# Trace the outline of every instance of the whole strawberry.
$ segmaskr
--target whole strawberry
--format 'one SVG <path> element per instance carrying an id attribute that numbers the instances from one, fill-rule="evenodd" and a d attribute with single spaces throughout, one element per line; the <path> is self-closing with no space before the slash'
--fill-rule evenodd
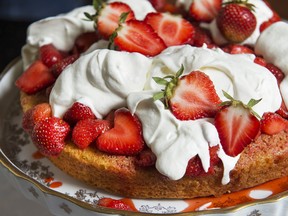
<path id="1" fill-rule="evenodd" d="M 255 5 L 248 3 L 248 0 L 233 0 L 222 4 L 224 5 L 221 9 L 216 19 L 217 25 L 220 31 L 225 38 L 229 41 L 235 43 L 241 43 L 246 39 L 253 33 L 256 28 L 257 21 L 255 16 L 252 12 Z"/>
<path id="2" fill-rule="evenodd" d="M 67 136 L 68 135 L 70 130 L 70 126 L 66 122 L 59 118 L 55 117 L 50 117 L 38 122 L 35 126 L 32 132 L 32 137 L 31 135 L 32 140 L 35 145 L 43 155 L 48 156 L 56 156 L 60 154 L 63 149 L 65 145 L 64 141 Z"/>

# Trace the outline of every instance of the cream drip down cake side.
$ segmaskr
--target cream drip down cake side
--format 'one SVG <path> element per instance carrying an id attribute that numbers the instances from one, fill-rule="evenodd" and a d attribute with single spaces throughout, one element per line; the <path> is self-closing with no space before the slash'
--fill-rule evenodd
<path id="1" fill-rule="evenodd" d="M 287 117 L 288 91 L 286 55 L 288 47 L 283 41 L 288 35 L 288 26 L 266 2 L 261 0 L 235 1 L 212 0 L 209 5 L 202 1 L 178 1 L 174 4 L 164 1 L 130 0 L 104 2 L 75 9 L 69 13 L 41 20 L 32 24 L 28 29 L 27 44 L 22 48 L 23 73 L 15 83 L 20 90 L 23 113 L 23 127 L 30 135 L 35 146 L 57 166 L 72 176 L 98 188 L 123 196 L 141 198 L 188 198 L 208 196 L 217 196 L 251 187 L 288 175 Z"/>

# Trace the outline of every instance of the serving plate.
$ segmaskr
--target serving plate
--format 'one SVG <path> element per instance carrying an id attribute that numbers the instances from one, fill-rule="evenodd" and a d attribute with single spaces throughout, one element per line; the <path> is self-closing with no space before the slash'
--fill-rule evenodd
<path id="1" fill-rule="evenodd" d="M 115 196 L 88 186 L 81 182 L 72 178 L 61 171 L 39 153 L 30 140 L 29 136 L 21 129 L 21 122 L 22 114 L 19 102 L 19 93 L 14 84 L 16 79 L 22 71 L 22 64 L 21 60 L 15 60 L 9 65 L 1 75 L 0 86 L 0 170 L 9 180 L 9 181 L 29 199 L 34 200 L 47 206 L 47 208 L 53 215 L 89 215 L 126 215 L 130 216 L 153 215 L 225 215 L 245 215 L 249 216 L 276 215 L 287 215 L 288 201 L 288 177 L 280 179 L 246 190 L 235 193 L 228 194 L 217 198 L 203 198 L 187 200 L 164 200 L 132 199 Z M 130 204 L 135 211 L 123 211 L 101 207 L 97 205 L 98 200 L 103 197 L 108 197 L 116 199 L 121 199 Z"/>

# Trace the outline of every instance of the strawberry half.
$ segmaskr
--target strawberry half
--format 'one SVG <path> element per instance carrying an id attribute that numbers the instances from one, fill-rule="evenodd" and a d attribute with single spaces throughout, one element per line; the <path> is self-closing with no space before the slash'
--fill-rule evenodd
<path id="1" fill-rule="evenodd" d="M 190 6 L 189 11 L 189 15 L 194 19 L 197 21 L 202 22 L 211 22 L 216 16 L 221 8 L 222 0 L 194 0 Z"/>
<path id="2" fill-rule="evenodd" d="M 35 145 L 43 155 L 48 156 L 56 156 L 60 154 L 64 148 L 65 144 L 65 139 L 69 133 L 70 129 L 70 127 L 66 122 L 59 118 L 54 117 L 50 117 L 40 121 L 36 124 L 32 132 L 32 137 L 31 135 L 32 140 Z"/>
<path id="3" fill-rule="evenodd" d="M 195 30 L 191 23 L 179 16 L 173 15 L 169 13 L 149 13 L 145 18 L 145 22 L 152 26 L 152 27 L 163 40 L 167 46 L 179 45 L 186 44 L 193 39 L 195 31 Z"/>
<path id="4" fill-rule="evenodd" d="M 135 207 L 131 207 L 128 202 L 127 204 L 124 200 L 120 200 L 109 198 L 101 198 L 100 200 L 99 198 L 97 205 L 109 208 L 117 209 L 122 210 L 131 211 L 135 211 Z"/>
<path id="5" fill-rule="evenodd" d="M 49 68 L 55 64 L 56 63 L 63 59 L 62 55 L 56 48 L 53 44 L 49 44 L 41 46 L 39 51 L 40 59 L 45 65 Z"/>
<path id="6" fill-rule="evenodd" d="M 95 141 L 97 137 L 106 131 L 110 129 L 110 122 L 106 120 L 94 119 L 83 119 L 85 120 L 80 120 L 75 126 L 72 133 L 72 140 L 75 144 L 77 146 L 82 149 L 88 147 L 91 143 Z"/>
<path id="7" fill-rule="evenodd" d="M 258 134 L 260 129 L 260 122 L 255 115 L 257 115 L 252 109 L 253 106 L 257 104 L 260 100 L 251 99 L 247 105 L 244 104 L 240 101 L 236 100 L 226 93 L 224 91 L 224 95 L 230 100 L 226 102 L 223 102 L 223 106 L 220 110 L 215 117 L 215 126 L 218 132 L 221 144 L 226 154 L 233 157 L 236 156 L 243 151 L 246 146 L 251 143 Z"/>
<path id="8" fill-rule="evenodd" d="M 92 111 L 89 107 L 81 103 L 77 102 L 75 102 L 65 113 L 63 117 L 63 120 L 70 124 L 68 125 L 74 126 L 78 121 L 86 119 L 95 119 L 96 117 Z"/>
<path id="9" fill-rule="evenodd" d="M 288 121 L 276 113 L 268 112 L 266 113 L 264 113 L 261 120 L 261 132 L 262 132 L 269 135 L 273 135 L 278 133 L 288 128 Z"/>
<path id="10" fill-rule="evenodd" d="M 15 83 L 18 88 L 22 91 L 28 94 L 33 94 L 42 90 L 51 85 L 55 82 L 55 78 L 54 77 L 47 66 L 44 65 L 40 60 L 36 60 L 35 62 L 30 65 L 26 71 L 17 79 Z"/>
<path id="11" fill-rule="evenodd" d="M 257 21 L 255 16 L 252 12 L 254 5 L 246 2 L 248 0 L 234 0 L 229 2 L 225 3 L 224 7 L 222 7 L 216 19 L 217 25 L 222 35 L 229 41 L 235 43 L 241 43 L 246 39 L 253 33 L 256 28 Z"/>
<path id="12" fill-rule="evenodd" d="M 96 23 L 99 34 L 105 39 L 108 39 L 117 28 L 118 29 L 120 16 L 124 13 L 130 12 L 126 18 L 126 21 L 133 19 L 135 19 L 134 13 L 130 7 L 130 6 L 124 3 L 120 2 L 115 2 L 108 4 L 104 4 L 104 7 L 99 10 Z"/>
<path id="13" fill-rule="evenodd" d="M 140 53 L 147 56 L 154 56 L 158 54 L 166 48 L 166 46 L 164 42 L 153 29 L 151 26 L 143 21 L 134 20 L 130 20 L 125 23 L 122 23 L 117 31 L 117 35 L 114 39 L 114 43 L 121 51 L 136 52 Z"/>
<path id="14" fill-rule="evenodd" d="M 114 127 L 104 133 L 98 137 L 96 141 L 96 145 L 99 150 L 106 152 L 110 154 L 123 155 L 135 155 L 139 153 L 144 147 L 144 141 L 142 135 L 142 126 L 137 116 L 133 115 L 127 109 L 123 108 L 115 111 L 114 116 Z"/>
<path id="15" fill-rule="evenodd" d="M 23 115 L 22 122 L 22 126 L 25 131 L 31 134 L 34 127 L 39 121 L 43 120 L 52 116 L 52 111 L 51 107 L 49 103 L 40 103 L 42 104 L 38 104 L 24 113 Z"/>
<path id="16" fill-rule="evenodd" d="M 163 97 L 164 97 L 166 106 L 169 106 L 171 110 L 175 117 L 181 120 L 192 120 L 207 117 L 214 117 L 219 109 L 219 105 L 221 101 L 215 90 L 213 82 L 210 79 L 206 74 L 200 71 L 193 71 L 187 75 L 179 78 L 183 72 L 184 68 L 182 67 L 177 73 L 175 77 L 168 77 L 172 80 L 168 81 L 164 79 L 164 83 L 166 86 L 165 90 L 159 94 L 160 98 L 158 98 L 156 93 L 154 99 L 159 99 Z M 163 84 L 163 78 L 153 78 L 159 84 Z"/>
<path id="17" fill-rule="evenodd" d="M 209 147 L 210 162 L 210 166 L 207 172 L 204 171 L 201 160 L 198 155 L 190 159 L 187 166 L 185 176 L 190 176 L 190 177 L 207 175 L 212 174 L 215 172 L 214 167 L 220 162 L 220 158 L 218 157 L 217 153 L 219 149 L 219 146 L 212 146 L 214 147 Z"/>

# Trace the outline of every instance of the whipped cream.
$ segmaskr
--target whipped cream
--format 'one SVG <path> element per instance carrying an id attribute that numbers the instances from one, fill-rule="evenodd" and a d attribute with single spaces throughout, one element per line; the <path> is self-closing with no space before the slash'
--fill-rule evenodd
<path id="1" fill-rule="evenodd" d="M 138 53 L 134 53 L 122 52 L 105 49 L 98 49 L 80 57 L 76 62 L 65 69 L 57 80 L 50 94 L 50 103 L 52 106 L 54 116 L 61 117 L 68 108 L 71 107 L 74 102 L 78 101 L 90 107 L 97 118 L 103 118 L 106 114 L 113 109 L 125 106 L 126 104 L 126 98 L 129 93 L 142 90 L 145 84 L 147 69 L 151 63 L 152 60 Z"/>
<path id="2" fill-rule="evenodd" d="M 152 78 L 156 76 L 160 77 L 175 74 L 183 64 L 185 70 L 183 74 L 187 74 L 194 70 L 200 70 L 208 75 L 214 83 L 217 92 L 222 100 L 226 100 L 222 93 L 223 89 L 235 98 L 246 103 L 252 98 L 258 99 L 262 98 L 261 102 L 253 108 L 260 115 L 268 111 L 274 112 L 280 107 L 281 97 L 275 77 L 265 68 L 254 63 L 254 55 L 231 55 L 219 50 L 212 50 L 204 48 L 197 48 L 187 45 L 170 47 L 154 58 L 148 58 L 140 54 L 115 51 L 105 49 L 92 51 L 78 60 L 61 73 L 50 95 L 50 102 L 55 116 L 61 117 L 64 113 L 74 102 L 79 101 L 89 106 L 98 118 L 105 116 L 110 110 L 125 106 L 138 116 L 143 126 L 143 135 L 146 143 L 157 156 L 156 168 L 163 174 L 174 180 L 180 179 L 184 176 L 188 161 L 195 155 L 199 155 L 205 171 L 209 168 L 209 156 L 208 152 L 209 146 L 219 145 L 220 141 L 212 119 L 203 119 L 191 121 L 179 121 L 166 109 L 160 101 L 153 102 L 152 94 L 161 90 L 162 86 L 157 85 Z M 224 172 L 222 181 L 223 185 L 229 182 L 229 173 L 234 167 L 239 157 L 227 157 L 221 146 L 218 154 L 224 165 Z"/>
<path id="3" fill-rule="evenodd" d="M 262 23 L 269 20 L 273 15 L 273 14 L 272 10 L 268 7 L 264 1 L 260 0 L 249 0 L 248 2 L 254 5 L 255 6 L 254 11 L 252 11 L 256 18 L 257 22 L 255 31 L 244 41 L 240 44 L 245 44 L 253 46 L 256 42 L 260 34 L 260 27 Z M 207 24 L 202 24 L 203 27 L 208 28 L 211 32 L 212 37 L 216 44 L 221 45 L 228 43 L 228 42 L 222 35 L 220 31 L 217 26 L 216 19 L 214 19 L 211 23 Z M 225 3 L 229 0 L 224 0 Z"/>
<path id="4" fill-rule="evenodd" d="M 288 49 L 287 43 L 288 33 L 288 24 L 285 22 L 276 22 L 266 29 L 260 36 L 256 44 L 255 49 L 256 53 L 263 56 L 267 62 L 274 64 L 282 70 L 285 75 L 284 79 L 280 85 L 280 89 L 286 106 L 288 107 L 288 62 L 288 55 L 287 57 Z M 281 37 L 278 36 L 281 35 Z"/>

